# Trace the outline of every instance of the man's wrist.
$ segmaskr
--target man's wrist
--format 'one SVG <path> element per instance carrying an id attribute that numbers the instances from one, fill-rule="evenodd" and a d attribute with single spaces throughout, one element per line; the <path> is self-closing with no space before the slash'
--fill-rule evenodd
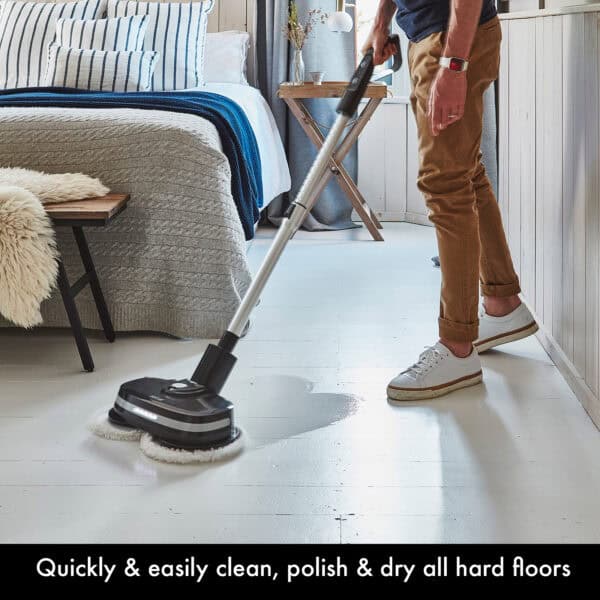
<path id="1" fill-rule="evenodd" d="M 448 55 L 445 53 L 439 58 L 439 63 L 441 67 L 452 72 L 457 73 L 465 72 L 468 68 L 469 62 L 468 60 L 458 57 L 455 55 Z"/>
<path id="2" fill-rule="evenodd" d="M 379 20 L 374 23 L 373 30 L 376 33 L 389 33 L 390 25 L 390 21 Z"/>
<path id="3" fill-rule="evenodd" d="M 377 33 L 389 32 L 390 23 L 396 11 L 396 6 L 394 0 L 388 0 L 385 2 L 381 2 L 374 21 L 373 31 Z"/>

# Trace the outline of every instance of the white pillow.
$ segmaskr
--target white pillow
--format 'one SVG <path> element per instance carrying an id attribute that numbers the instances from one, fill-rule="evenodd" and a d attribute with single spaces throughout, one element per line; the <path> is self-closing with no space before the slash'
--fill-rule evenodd
<path id="1" fill-rule="evenodd" d="M 208 15 L 213 6 L 213 0 L 187 3 L 163 2 L 137 2 L 125 0 L 108 0 L 107 9 L 108 17 L 118 17 L 147 14 L 148 22 L 143 49 L 158 51 L 160 55 L 153 77 L 151 89 L 161 91 L 191 88 L 203 85 L 203 63 Z"/>
<path id="2" fill-rule="evenodd" d="M 229 83 L 248 84 L 247 77 L 247 57 L 250 37 L 247 32 L 235 31 L 225 31 L 227 32 L 208 33 L 206 40 L 204 75 L 205 83 Z"/>
<path id="3" fill-rule="evenodd" d="M 48 2 L 23 2 L 11 0 L 1 0 L 0 5 L 0 89 L 7 89 L 39 86 L 46 72 L 48 45 L 55 39 L 56 21 L 60 18 L 94 19 L 104 14 L 107 0 L 82 0 L 75 2 L 56 3 Z"/>
<path id="4" fill-rule="evenodd" d="M 62 46 L 84 49 L 111 50 L 142 50 L 142 47 L 147 25 L 145 16 L 133 16 L 129 17 L 91 20 L 57 19 L 55 44 Z"/>
<path id="5" fill-rule="evenodd" d="M 60 46 L 54 43 L 49 48 L 48 65 L 44 85 L 52 87 L 65 87 L 90 90 L 124 92 L 147 91 L 150 86 L 153 71 L 157 63 L 159 53 L 151 51 L 107 51 L 91 49 L 79 49 Z"/>

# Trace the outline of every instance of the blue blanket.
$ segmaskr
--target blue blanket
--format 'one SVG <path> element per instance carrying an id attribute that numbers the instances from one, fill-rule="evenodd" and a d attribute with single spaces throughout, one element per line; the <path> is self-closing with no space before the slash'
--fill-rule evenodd
<path id="1" fill-rule="evenodd" d="M 216 128 L 219 133 L 224 153 L 230 164 L 232 177 L 231 189 L 246 238 L 251 239 L 254 234 L 254 224 L 258 221 L 260 209 L 263 205 L 261 164 L 258 146 L 251 126 L 243 110 L 229 98 L 213 93 L 193 91 L 123 93 L 90 91 L 62 88 L 30 88 L 23 90 L 8 90 L 0 91 L 0 107 L 5 106 L 37 107 L 46 106 L 74 108 L 125 108 L 159 110 L 193 114 L 209 120 Z"/>

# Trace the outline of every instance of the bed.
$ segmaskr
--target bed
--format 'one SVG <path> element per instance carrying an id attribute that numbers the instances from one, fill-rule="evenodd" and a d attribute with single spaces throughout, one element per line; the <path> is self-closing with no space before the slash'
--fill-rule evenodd
<path id="1" fill-rule="evenodd" d="M 232 173 L 217 130 L 211 122 L 195 115 L 161 110 L 143 110 L 127 108 L 73 108 L 49 107 L 0 107 L 0 165 L 25 167 L 52 172 L 83 172 L 101 179 L 113 191 L 131 194 L 131 201 L 122 218 L 106 229 L 87 233 L 116 331 L 154 331 L 181 337 L 215 338 L 223 331 L 251 280 L 246 258 L 247 240 L 231 192 Z M 289 172 L 279 134 L 268 106 L 258 90 L 250 86 L 233 83 L 209 83 L 198 89 L 233 99 L 247 116 L 259 148 L 262 179 L 262 208 L 290 186 Z M 58 242 L 69 276 L 74 279 L 80 270 L 78 254 L 69 233 L 58 233 Z M 68 326 L 61 301 L 57 296 L 43 304 L 44 326 Z M 100 329 L 92 297 L 83 292 L 77 301 L 84 327 Z M 223 25 L 230 26 L 230 14 Z"/>

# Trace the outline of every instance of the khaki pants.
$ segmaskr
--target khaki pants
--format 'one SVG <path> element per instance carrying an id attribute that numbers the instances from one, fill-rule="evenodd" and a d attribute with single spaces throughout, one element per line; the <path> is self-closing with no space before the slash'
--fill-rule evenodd
<path id="1" fill-rule="evenodd" d="M 412 87 L 411 101 L 418 128 L 420 166 L 417 183 L 426 200 L 430 219 L 436 227 L 442 279 L 439 325 L 440 337 L 457 342 L 474 341 L 478 335 L 479 282 L 483 295 L 505 297 L 513 295 L 520 291 L 518 278 L 514 270 L 501 220 L 499 208 L 481 158 L 480 147 L 482 132 L 484 90 L 498 77 L 501 31 L 499 20 L 495 17 L 478 28 L 473 45 L 467 74 L 468 88 L 464 116 L 434 138 L 431 134 L 427 114 L 429 89 L 439 68 L 438 60 L 443 50 L 445 33 L 435 33 L 409 46 L 408 58 Z"/>

